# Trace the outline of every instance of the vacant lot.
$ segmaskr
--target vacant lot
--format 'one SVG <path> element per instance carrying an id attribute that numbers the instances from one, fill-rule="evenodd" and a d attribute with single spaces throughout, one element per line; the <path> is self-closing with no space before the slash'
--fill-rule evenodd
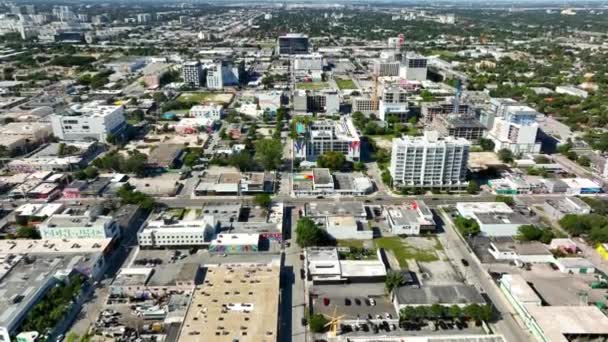
<path id="1" fill-rule="evenodd" d="M 357 87 L 352 79 L 348 79 L 336 78 L 335 81 L 340 90 L 344 90 L 353 89 L 357 89 Z"/>
<path id="2" fill-rule="evenodd" d="M 233 98 L 233 94 L 227 93 L 198 92 L 193 92 L 191 93 L 184 93 L 180 95 L 177 99 L 178 102 L 195 102 L 203 104 L 204 103 L 213 103 L 226 104 L 230 102 Z"/>
<path id="3" fill-rule="evenodd" d="M 387 251 L 391 251 L 397 259 L 401 268 L 407 268 L 407 260 L 410 259 L 416 260 L 422 262 L 430 262 L 439 260 L 438 251 L 442 249 L 441 244 L 431 238 L 427 239 L 428 243 L 421 244 L 417 242 L 422 238 L 416 238 L 415 243 L 407 238 L 393 237 L 383 237 L 374 240 L 376 248 L 383 248 Z"/>
<path id="4" fill-rule="evenodd" d="M 297 85 L 297 89 L 308 90 L 319 90 L 324 89 L 329 87 L 328 83 L 324 82 L 309 82 L 305 83 L 298 83 Z"/>

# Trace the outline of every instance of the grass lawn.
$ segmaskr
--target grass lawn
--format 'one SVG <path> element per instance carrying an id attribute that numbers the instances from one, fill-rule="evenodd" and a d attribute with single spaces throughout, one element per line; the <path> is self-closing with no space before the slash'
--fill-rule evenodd
<path id="1" fill-rule="evenodd" d="M 173 209 L 169 209 L 167 212 L 168 215 L 174 217 L 179 220 L 181 220 L 185 214 L 186 212 L 187 211 L 183 208 L 171 208 Z"/>
<path id="2" fill-rule="evenodd" d="M 297 85 L 297 89 L 308 90 L 319 90 L 327 88 L 329 86 L 328 83 L 324 82 L 309 82 L 305 83 L 298 83 Z"/>
<path id="3" fill-rule="evenodd" d="M 351 79 L 346 79 L 336 78 L 335 81 L 337 85 L 341 90 L 348 89 L 357 89 L 357 88 L 353 80 Z"/>
<path id="4" fill-rule="evenodd" d="M 201 92 L 187 92 L 181 94 L 177 99 L 178 102 L 196 102 L 200 103 L 211 102 L 224 103 L 228 103 L 232 100 L 233 95 L 229 93 L 223 93 Z"/>
<path id="5" fill-rule="evenodd" d="M 405 241 L 398 237 L 384 237 L 373 240 L 377 248 L 383 248 L 392 251 L 402 268 L 407 268 L 407 260 L 412 259 L 423 262 L 427 262 L 438 261 L 439 259 L 434 250 L 419 249 L 410 245 Z M 435 248 L 437 248 L 436 244 Z"/>
<path id="6" fill-rule="evenodd" d="M 337 246 L 340 247 L 347 247 L 362 248 L 364 247 L 363 242 L 363 240 L 347 239 L 345 240 L 337 240 Z"/>

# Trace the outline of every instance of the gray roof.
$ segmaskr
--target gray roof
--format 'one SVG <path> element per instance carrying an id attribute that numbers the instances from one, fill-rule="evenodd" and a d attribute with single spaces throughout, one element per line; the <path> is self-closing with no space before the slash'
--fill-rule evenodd
<path id="1" fill-rule="evenodd" d="M 511 213 L 485 213 L 478 212 L 474 214 L 482 224 L 520 224 L 522 225 L 531 223 L 521 214 L 515 212 Z"/>
<path id="2" fill-rule="evenodd" d="M 361 202 L 346 202 L 342 201 L 340 202 L 323 202 L 319 203 L 315 202 L 305 204 L 305 210 L 306 216 L 317 217 L 337 216 L 350 215 L 358 217 L 361 216 L 366 216 L 366 212 L 364 206 Z"/>
<path id="3" fill-rule="evenodd" d="M 424 286 L 420 288 L 406 287 L 401 287 L 395 290 L 395 297 L 399 305 L 424 305 L 441 304 L 445 305 L 460 304 L 470 304 L 475 303 L 482 304 L 486 302 L 473 286 L 463 285 L 446 285 L 444 286 Z"/>

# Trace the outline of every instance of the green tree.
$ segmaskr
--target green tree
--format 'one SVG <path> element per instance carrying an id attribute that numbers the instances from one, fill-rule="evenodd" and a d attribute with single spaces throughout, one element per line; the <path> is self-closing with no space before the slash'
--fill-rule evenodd
<path id="1" fill-rule="evenodd" d="M 590 157 L 583 155 L 579 157 L 578 156 L 577 163 L 580 165 L 585 167 L 589 167 L 591 163 Z"/>
<path id="2" fill-rule="evenodd" d="M 36 228 L 29 226 L 23 226 L 19 228 L 18 229 L 16 233 L 17 237 L 23 239 L 39 239 L 41 238 L 40 234 Z"/>
<path id="3" fill-rule="evenodd" d="M 233 154 L 229 157 L 228 164 L 233 166 L 240 171 L 251 171 L 255 169 L 257 165 L 255 161 L 251 155 L 248 151 L 240 151 L 240 152 Z"/>
<path id="4" fill-rule="evenodd" d="M 197 164 L 199 160 L 200 156 L 200 154 L 198 151 L 194 151 L 190 150 L 185 156 L 183 160 L 183 164 L 186 166 L 191 167 Z"/>
<path id="5" fill-rule="evenodd" d="M 508 150 L 510 149 L 502 148 L 504 149 L 499 150 L 497 154 L 500 160 L 505 163 L 510 163 L 514 161 L 514 157 L 512 151 Z"/>
<path id="6" fill-rule="evenodd" d="M 512 197 L 508 196 L 497 195 L 495 199 L 496 202 L 502 202 L 510 206 L 513 206 L 515 203 L 514 199 Z"/>
<path id="7" fill-rule="evenodd" d="M 114 134 L 110 133 L 108 133 L 106 137 L 106 142 L 109 144 L 115 145 L 118 141 L 118 137 Z"/>
<path id="8" fill-rule="evenodd" d="M 463 216 L 459 216 L 454 219 L 454 223 L 455 225 L 463 235 L 468 236 L 472 236 L 476 235 L 480 232 L 480 228 L 479 225 L 475 219 L 462 217 Z"/>
<path id="9" fill-rule="evenodd" d="M 325 242 L 325 234 L 323 230 L 318 227 L 309 217 L 304 217 L 300 219 L 299 218 L 296 228 L 297 237 L 296 242 L 300 247 L 306 247 L 323 245 Z"/>
<path id="10" fill-rule="evenodd" d="M 309 318 L 309 324 L 310 330 L 316 333 L 320 333 L 325 331 L 328 321 L 323 314 L 312 314 Z"/>
<path id="11" fill-rule="evenodd" d="M 477 182 L 473 180 L 470 180 L 467 187 L 467 193 L 472 194 L 477 194 L 480 190 L 480 188 Z"/>
<path id="12" fill-rule="evenodd" d="M 385 281 L 385 287 L 386 291 L 390 294 L 391 293 L 396 289 L 404 285 L 405 281 L 403 276 L 400 272 L 394 271 L 389 271 L 386 276 Z"/>
<path id="13" fill-rule="evenodd" d="M 453 319 L 458 319 L 462 317 L 462 309 L 457 305 L 452 305 L 448 310 L 448 315 Z"/>
<path id="14" fill-rule="evenodd" d="M 383 182 L 383 183 L 390 186 L 392 182 L 392 177 L 388 169 L 384 169 L 381 174 L 381 178 Z"/>
<path id="15" fill-rule="evenodd" d="M 483 151 L 493 151 L 495 146 L 494 142 L 490 139 L 482 138 L 479 139 L 479 144 L 481 147 Z"/>
<path id="16" fill-rule="evenodd" d="M 416 319 L 416 310 L 414 306 L 407 306 L 400 310 L 400 318 L 405 321 L 412 321 Z"/>
<path id="17" fill-rule="evenodd" d="M 320 167 L 324 168 L 328 168 L 334 171 L 342 170 L 345 166 L 346 160 L 345 156 L 341 153 L 336 151 L 329 151 L 318 157 L 317 164 Z"/>
<path id="18" fill-rule="evenodd" d="M 258 194 L 254 197 L 253 201 L 255 204 L 263 208 L 268 208 L 272 202 L 271 196 L 268 194 Z"/>
<path id="19" fill-rule="evenodd" d="M 543 234 L 543 229 L 531 224 L 527 224 L 529 225 L 522 225 L 518 227 L 518 230 L 517 239 L 523 241 L 539 241 Z"/>
<path id="20" fill-rule="evenodd" d="M 367 168 L 364 162 L 359 161 L 354 163 L 353 164 L 353 169 L 360 172 L 365 171 Z"/>
<path id="21" fill-rule="evenodd" d="M 279 168 L 282 162 L 283 147 L 280 140 L 270 139 L 264 139 L 258 140 L 255 144 L 255 158 L 262 166 L 266 170 L 275 170 Z"/>

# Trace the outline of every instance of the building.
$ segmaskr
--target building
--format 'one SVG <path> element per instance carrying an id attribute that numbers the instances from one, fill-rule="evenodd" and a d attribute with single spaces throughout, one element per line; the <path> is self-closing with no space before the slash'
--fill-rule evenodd
<path id="1" fill-rule="evenodd" d="M 328 217 L 337 216 L 352 216 L 361 221 L 367 221 L 367 213 L 364 206 L 361 202 L 355 202 L 345 201 L 335 202 L 316 202 L 306 203 L 304 209 L 304 216 L 308 217 L 314 220 L 324 220 Z"/>
<path id="2" fill-rule="evenodd" d="M 74 105 L 67 111 L 62 114 L 54 114 L 50 116 L 53 133 L 59 140 L 74 141 L 94 141 L 107 142 L 108 135 L 112 135 L 118 137 L 122 135 L 126 126 L 126 121 L 124 115 L 124 107 L 119 105 L 107 105 L 102 101 L 93 101 L 85 104 L 78 104 Z"/>
<path id="3" fill-rule="evenodd" d="M 322 284 L 359 283 L 368 283 L 383 282 L 387 272 L 384 264 L 379 257 L 374 260 L 340 260 L 338 249 L 334 247 L 310 247 L 305 249 L 305 263 L 307 278 L 314 284 Z"/>
<path id="4" fill-rule="evenodd" d="M 360 139 L 351 118 L 343 117 L 336 121 L 330 120 L 322 120 L 314 121 L 307 126 L 303 122 L 296 123 L 297 138 L 293 139 L 295 156 L 297 158 L 314 161 L 321 155 L 327 152 L 332 151 L 339 152 L 345 155 L 346 159 L 350 161 L 360 161 Z"/>
<path id="5" fill-rule="evenodd" d="M 540 153 L 541 143 L 537 141 L 537 136 L 539 125 L 536 120 L 536 116 L 540 114 L 528 106 L 518 106 L 508 105 L 503 116 L 494 118 L 493 128 L 489 132 L 488 136 L 494 143 L 496 152 L 502 149 L 510 149 L 514 154 L 529 153 Z"/>
<path id="6" fill-rule="evenodd" d="M 169 265 L 163 265 L 151 267 L 132 267 L 119 269 L 118 272 L 109 288 L 110 295 L 120 298 L 130 297 L 139 299 L 165 296 L 170 294 L 179 293 L 191 294 L 194 290 L 195 286 L 202 282 L 202 270 L 198 264 L 184 263 L 176 263 Z"/>
<path id="7" fill-rule="evenodd" d="M 440 140 L 437 131 L 425 131 L 424 137 L 412 137 L 408 136 L 393 139 L 391 163 L 389 169 L 394 185 L 402 187 L 445 188 L 462 187 L 466 185 L 466 178 L 470 144 L 467 140 L 461 138 L 457 139 L 449 137 Z"/>
<path id="8" fill-rule="evenodd" d="M 204 82 L 204 72 L 201 65 L 200 61 L 191 61 L 183 64 L 182 67 L 182 77 L 185 83 L 191 86 L 196 87 L 201 87 Z"/>
<path id="9" fill-rule="evenodd" d="M 546 215 L 547 215 L 555 220 L 559 220 L 568 214 L 579 215 L 589 214 L 591 211 L 591 207 L 586 203 L 580 199 L 576 197 L 564 197 L 566 198 L 549 199 L 543 204 L 543 208 Z"/>
<path id="10" fill-rule="evenodd" d="M 144 24 L 149 23 L 152 19 L 152 18 L 151 14 L 147 13 L 141 13 L 137 14 L 137 22 L 140 24 Z"/>
<path id="11" fill-rule="evenodd" d="M 209 252 L 222 254 L 239 253 L 237 254 L 257 252 L 260 250 L 260 234 L 254 233 L 220 233 L 209 243 Z"/>
<path id="12" fill-rule="evenodd" d="M 308 36 L 302 34 L 294 33 L 290 33 L 283 36 L 279 36 L 277 42 L 277 54 L 282 55 L 297 55 L 308 54 L 309 46 L 309 41 Z"/>
<path id="13" fill-rule="evenodd" d="M 399 76 L 400 72 L 400 67 L 401 65 L 399 61 L 395 61 L 375 60 L 372 67 L 375 75 L 381 77 L 394 77 Z"/>
<path id="14" fill-rule="evenodd" d="M 205 216 L 196 220 L 185 220 L 179 221 L 168 219 L 149 221 L 145 227 L 137 233 L 139 247 L 148 248 L 160 248 L 208 245 L 215 236 L 217 225 L 213 216 Z"/>
<path id="15" fill-rule="evenodd" d="M 592 154 L 588 156 L 590 159 L 590 166 L 593 172 L 603 179 L 604 179 L 608 180 L 608 165 L 607 158 L 604 156 L 593 154 Z"/>
<path id="16" fill-rule="evenodd" d="M 520 265 L 528 263 L 552 263 L 556 261 L 549 249 L 544 244 L 537 242 L 516 242 L 512 237 L 499 237 L 490 239 L 490 246 L 487 251 L 497 260 L 502 261 L 506 260 L 515 262 Z"/>
<path id="17" fill-rule="evenodd" d="M 17 240 L 0 240 L 0 262 L 2 266 L 0 285 L 2 295 L 0 300 L 0 338 L 4 341 L 11 341 L 10 337 L 15 335 L 24 319 L 37 303 L 54 287 L 64 282 L 70 275 L 80 275 L 84 277 L 86 283 L 90 286 L 103 275 L 108 264 L 106 260 L 109 249 L 110 239 L 80 239 L 76 240 L 58 239 L 31 240 L 21 239 Z"/>
<path id="18" fill-rule="evenodd" d="M 149 152 L 147 163 L 147 167 L 154 168 L 160 168 L 165 169 L 174 167 L 180 159 L 185 147 L 181 144 L 177 144 L 159 143 L 154 149 Z"/>
<path id="19" fill-rule="evenodd" d="M 425 124 L 429 124 L 435 121 L 438 117 L 443 116 L 451 115 L 460 116 L 468 115 L 470 111 L 470 107 L 466 104 L 460 104 L 457 109 L 457 113 L 453 102 L 423 102 L 421 105 L 421 115 Z"/>
<path id="20" fill-rule="evenodd" d="M 107 216 L 99 216 L 95 214 L 96 207 L 83 215 L 57 214 L 49 216 L 46 220 L 39 224 L 38 228 L 42 239 L 101 239 L 108 238 L 112 239 L 120 236 L 120 229 L 114 218 Z"/>
<path id="21" fill-rule="evenodd" d="M 508 205 L 502 202 L 460 202 L 456 204 L 456 208 L 462 217 L 474 219 L 479 224 L 480 230 L 482 235 L 494 237 L 501 236 L 512 236 L 517 235 L 519 226 L 531 223 L 522 215 L 513 211 Z"/>
<path id="22" fill-rule="evenodd" d="M 219 105 L 215 105 L 211 104 L 212 105 L 197 105 L 192 107 L 189 112 L 191 117 L 196 118 L 203 118 L 208 119 L 214 121 L 218 121 L 222 118 L 224 111 L 223 106 Z"/>
<path id="23" fill-rule="evenodd" d="M 557 86 L 555 90 L 556 93 L 561 94 L 579 97 L 583 98 L 587 98 L 589 94 L 588 93 L 588 92 L 584 90 L 574 86 Z"/>
<path id="24" fill-rule="evenodd" d="M 13 151 L 25 148 L 32 144 L 37 144 L 47 139 L 50 135 L 52 131 L 51 126 L 46 123 L 32 122 L 12 122 L 8 123 L 4 123 L 0 128 L 0 146 L 4 146 L 7 151 Z"/>
<path id="25" fill-rule="evenodd" d="M 418 235 L 425 232 L 431 232 L 435 230 L 435 224 L 432 213 L 426 204 L 422 201 L 413 201 L 407 205 L 393 205 L 384 207 L 385 216 L 393 234 L 400 235 Z"/>
<path id="26" fill-rule="evenodd" d="M 311 54 L 297 55 L 293 56 L 293 63 L 294 63 L 293 67 L 296 72 L 301 71 L 305 72 L 320 71 L 323 69 L 323 56 L 318 53 L 313 53 Z"/>
<path id="27" fill-rule="evenodd" d="M 332 90 L 319 91 L 301 90 L 295 90 L 293 97 L 294 111 L 306 113 L 323 113 L 332 114 L 339 113 L 340 109 L 340 100 L 337 92 Z"/>
<path id="28" fill-rule="evenodd" d="M 406 307 L 429 306 L 436 304 L 447 306 L 455 305 L 462 307 L 471 304 L 485 305 L 486 303 L 484 299 L 479 293 L 473 285 L 457 284 L 451 285 L 437 285 L 414 287 L 402 286 L 393 290 L 393 304 L 397 313 Z"/>
<path id="29" fill-rule="evenodd" d="M 224 85 L 223 67 L 221 63 L 216 63 L 206 67 L 206 87 L 209 89 L 223 89 Z"/>
<path id="30" fill-rule="evenodd" d="M 482 124 L 473 116 L 449 116 L 440 116 L 435 120 L 433 122 L 434 127 L 439 131 L 442 136 L 448 136 L 456 138 L 462 138 L 470 141 L 475 142 L 484 137 L 487 128 Z"/>
<path id="31" fill-rule="evenodd" d="M 300 197 L 305 196 L 309 196 L 313 197 L 320 196 L 362 196 L 373 192 L 374 186 L 369 177 L 359 172 L 335 172 L 332 174 L 329 169 L 315 168 L 310 171 L 305 171 L 297 173 L 292 176 L 292 193 L 296 196 Z"/>
<path id="32" fill-rule="evenodd" d="M 555 263 L 560 271 L 563 273 L 576 274 L 590 274 L 595 273 L 596 266 L 590 261 L 584 258 L 580 257 L 566 257 L 564 258 L 558 258 Z"/>
<path id="33" fill-rule="evenodd" d="M 522 276 L 514 274 L 506 274 L 501 277 L 499 288 L 536 340 L 540 342 L 564 342 L 571 341 L 573 336 L 588 336 L 598 339 L 605 339 L 608 335 L 608 319 L 598 307 L 585 305 L 577 306 L 543 306 L 541 299 Z"/>
<path id="34" fill-rule="evenodd" d="M 200 181 L 194 190 L 194 194 L 198 196 L 213 195 L 230 195 L 247 194 L 270 193 L 274 192 L 274 184 L 275 180 L 273 174 L 269 172 L 256 172 L 242 173 L 236 170 L 227 168 L 222 168 L 216 171 L 206 171 L 199 176 Z"/>
<path id="35" fill-rule="evenodd" d="M 566 184 L 567 188 L 566 193 L 573 196 L 580 195 L 585 195 L 601 193 L 602 191 L 602 187 L 594 181 L 587 178 L 562 178 L 561 181 Z"/>
<path id="36" fill-rule="evenodd" d="M 215 341 L 232 341 L 236 339 L 240 341 L 271 342 L 277 341 L 279 323 L 278 319 L 280 290 L 279 284 L 280 272 L 280 266 L 276 263 L 265 264 L 247 263 L 240 264 L 230 263 L 223 263 L 219 265 L 204 265 L 204 276 L 203 283 L 195 288 L 179 334 L 175 337 L 177 341 L 184 342 Z M 205 324 L 201 324 L 202 319 L 208 320 Z"/>
<path id="37" fill-rule="evenodd" d="M 352 112 L 360 112 L 365 114 L 369 114 L 374 113 L 377 109 L 378 111 L 378 103 L 368 97 L 354 97 L 352 100 Z"/>
<path id="38" fill-rule="evenodd" d="M 411 53 L 408 53 L 404 58 L 404 64 L 401 68 L 399 76 L 407 80 L 414 81 L 422 81 L 426 80 L 427 76 L 427 61 L 426 57 Z"/>
<path id="39" fill-rule="evenodd" d="M 366 229 L 363 222 L 359 221 L 352 216 L 328 216 L 325 221 L 325 228 L 328 235 L 337 240 L 345 239 L 364 240 L 369 240 L 373 239 L 373 231 L 370 229 Z"/>

